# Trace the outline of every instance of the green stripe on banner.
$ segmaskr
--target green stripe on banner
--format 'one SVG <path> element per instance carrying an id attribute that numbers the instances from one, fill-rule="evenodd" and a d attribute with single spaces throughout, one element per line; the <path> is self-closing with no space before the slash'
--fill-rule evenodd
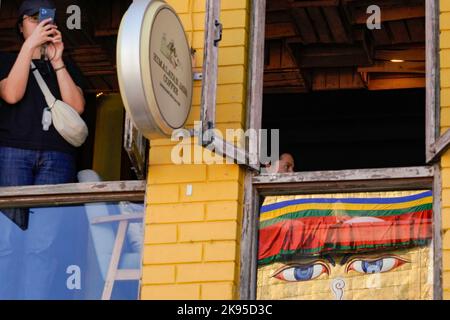
<path id="1" fill-rule="evenodd" d="M 430 239 L 418 239 L 405 242 L 392 243 L 380 244 L 366 245 L 354 246 L 345 246 L 333 244 L 326 244 L 320 247 L 308 249 L 286 250 L 282 250 L 277 254 L 257 261 L 260 266 L 276 262 L 285 261 L 287 256 L 298 255 L 305 255 L 305 258 L 309 258 L 316 253 L 321 251 L 325 249 L 332 249 L 337 250 L 332 254 L 346 253 L 350 250 L 353 251 L 363 249 L 380 249 L 378 248 L 387 249 L 394 248 L 398 249 L 402 249 L 410 247 L 423 246 L 430 244 Z M 403 246 L 405 248 L 398 248 Z M 329 253 L 328 251 L 323 253 Z"/>
<path id="2" fill-rule="evenodd" d="M 314 217 L 340 216 L 361 217 L 382 217 L 393 216 L 429 210 L 432 210 L 432 203 L 422 205 L 403 209 L 383 210 L 318 210 L 314 209 L 310 210 L 304 210 L 288 213 L 278 217 L 269 220 L 261 221 L 260 223 L 259 230 L 264 228 L 285 220 L 291 220 L 303 218 Z"/>

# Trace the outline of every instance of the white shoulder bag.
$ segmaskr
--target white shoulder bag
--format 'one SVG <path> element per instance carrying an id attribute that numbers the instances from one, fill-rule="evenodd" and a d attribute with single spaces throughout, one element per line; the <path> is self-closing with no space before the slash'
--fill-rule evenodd
<path id="1" fill-rule="evenodd" d="M 53 123 L 54 127 L 67 142 L 76 147 L 81 146 L 85 141 L 88 135 L 88 129 L 86 124 L 76 110 L 64 102 L 55 98 L 49 89 L 47 85 L 33 62 L 31 62 L 33 73 L 40 88 L 45 98 L 48 107 L 44 111 L 42 121 L 44 131 L 48 131 L 49 127 Z"/>

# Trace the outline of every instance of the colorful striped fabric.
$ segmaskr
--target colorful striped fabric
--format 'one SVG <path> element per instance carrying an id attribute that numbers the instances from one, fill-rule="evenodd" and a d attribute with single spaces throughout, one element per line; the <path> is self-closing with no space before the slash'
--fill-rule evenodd
<path id="1" fill-rule="evenodd" d="M 295 255 L 304 256 L 312 256 L 327 253 L 343 253 L 402 248 L 427 244 L 432 236 L 432 191 L 416 191 L 410 192 L 405 196 L 405 192 L 397 193 L 403 196 L 383 196 L 363 193 L 346 197 L 342 195 L 329 196 L 321 198 L 304 196 L 300 196 L 290 200 L 271 203 L 262 206 L 260 215 L 259 248 L 258 260 L 260 265 L 288 259 Z"/>

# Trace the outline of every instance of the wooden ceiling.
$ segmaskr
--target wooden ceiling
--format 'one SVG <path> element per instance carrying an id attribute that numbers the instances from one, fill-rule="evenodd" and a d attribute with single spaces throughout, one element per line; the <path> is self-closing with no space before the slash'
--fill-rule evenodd
<path id="1" fill-rule="evenodd" d="M 264 83 L 266 93 L 304 92 L 326 90 L 367 88 L 371 90 L 407 88 L 419 88 L 425 86 L 425 15 L 424 0 L 377 0 L 376 4 L 380 6 L 382 11 L 382 30 L 369 30 L 366 26 L 366 8 L 373 4 L 374 0 L 267 0 L 266 39 L 266 61 Z M 118 92 L 115 51 L 117 34 L 121 18 L 133 0 L 57 0 L 58 25 L 63 34 L 67 54 L 74 60 L 86 78 L 86 88 L 88 92 Z M 20 48 L 20 42 L 15 31 L 17 9 L 22 0 L 2 0 L 0 12 L 0 50 L 4 51 L 17 52 Z M 69 5 L 77 5 L 81 8 L 82 30 L 66 30 L 66 19 L 70 16 L 65 13 Z M 391 63 L 392 59 L 406 60 L 402 63 Z"/>
<path id="2" fill-rule="evenodd" d="M 56 0 L 57 12 L 57 25 L 62 32 L 65 45 L 65 54 L 71 58 L 78 66 L 84 75 L 86 84 L 86 91 L 94 93 L 103 92 L 115 92 L 119 91 L 116 70 L 116 58 L 115 53 L 117 34 L 121 19 L 133 0 Z M 15 31 L 15 27 L 17 20 L 17 10 L 22 0 L 2 0 L 0 11 L 0 51 L 17 52 L 20 48 L 21 43 Z M 70 15 L 65 13 L 70 5 L 78 5 L 81 9 L 81 30 L 67 30 L 66 21 Z"/>
<path id="3" fill-rule="evenodd" d="M 425 88 L 425 0 L 334 0 L 268 0 L 266 23 L 266 60 L 264 82 L 265 93 L 294 93 L 325 90 L 352 89 L 366 88 L 370 90 L 413 88 Z M 381 9 L 382 28 L 378 30 L 368 30 L 366 23 L 368 17 L 367 8 L 376 3 Z M 404 60 L 405 62 L 395 63 L 390 60 Z"/>

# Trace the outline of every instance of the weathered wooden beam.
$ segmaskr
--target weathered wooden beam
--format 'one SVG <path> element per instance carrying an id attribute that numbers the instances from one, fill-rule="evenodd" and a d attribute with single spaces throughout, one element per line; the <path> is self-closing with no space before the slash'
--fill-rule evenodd
<path id="1" fill-rule="evenodd" d="M 257 131 L 261 129 L 262 124 L 264 80 L 265 48 L 266 3 L 266 0 L 251 0 L 250 36 L 248 70 L 248 80 L 246 120 L 246 128 Z M 251 162 L 255 164 L 255 168 L 259 170 L 259 146 L 258 139 L 249 139 L 248 143 L 249 147 L 248 151 Z M 283 64 L 285 60 L 281 59 Z"/>
<path id="2" fill-rule="evenodd" d="M 431 161 L 434 161 L 439 160 L 441 155 L 443 154 L 449 149 L 450 145 L 450 130 L 447 130 L 443 135 L 438 138 L 434 144 L 432 144 L 431 148 L 431 152 L 433 155 Z"/>
<path id="3" fill-rule="evenodd" d="M 357 72 L 366 72 L 389 73 L 403 73 L 401 72 L 410 73 L 414 73 L 425 74 L 425 62 L 409 62 L 395 63 L 388 61 L 376 61 L 373 66 L 365 67 L 359 67 Z"/>
<path id="4" fill-rule="evenodd" d="M 425 7 L 422 5 L 410 6 L 406 5 L 402 7 L 393 7 L 381 6 L 381 22 L 396 21 L 408 19 L 421 18 L 425 17 Z M 354 19 L 353 23 L 358 24 L 366 24 L 369 16 L 366 12 L 367 7 L 364 9 L 358 9 L 353 11 L 353 15 Z"/>
<path id="5" fill-rule="evenodd" d="M 271 82 L 290 81 L 295 81 L 301 80 L 300 74 L 300 70 L 298 68 L 284 69 L 280 69 L 271 70 L 264 73 L 264 83 L 270 84 Z"/>
<path id="6" fill-rule="evenodd" d="M 117 281 L 124 280 L 140 280 L 142 271 L 141 269 L 120 269 L 116 271 L 116 275 L 115 280 L 119 280 Z"/>
<path id="7" fill-rule="evenodd" d="M 124 201 L 143 201 L 145 193 L 146 185 L 146 181 L 121 181 L 117 182 L 83 183 L 37 186 L 25 186 L 0 188 L 0 208 L 26 207 L 49 206 L 72 205 L 103 201 L 101 202 Z"/>
<path id="8" fill-rule="evenodd" d="M 439 42 L 440 32 L 439 17 L 440 13 L 439 2 L 431 0 L 426 0 L 426 48 L 426 119 L 426 130 L 425 134 L 426 144 L 426 157 L 427 163 L 434 161 L 436 156 L 436 145 L 435 147 L 436 140 L 439 135 L 440 127 L 440 60 L 439 56 L 440 48 Z"/>
<path id="9" fill-rule="evenodd" d="M 440 165 L 438 163 L 434 165 L 435 170 L 433 186 L 433 300 L 443 300 L 443 285 L 442 281 L 443 263 L 443 239 L 442 206 L 442 175 Z"/>
<path id="10" fill-rule="evenodd" d="M 102 216 L 93 218 L 90 222 L 92 224 L 101 224 L 114 222 L 123 221 L 142 221 L 145 216 L 144 212 L 140 213 L 114 215 Z"/>
<path id="11" fill-rule="evenodd" d="M 281 11 L 267 12 L 266 14 L 265 23 L 266 25 L 276 23 L 285 22 L 289 22 L 291 21 L 291 17 L 289 12 L 287 10 L 285 11 Z"/>
<path id="12" fill-rule="evenodd" d="M 95 29 L 94 36 L 97 37 L 106 37 L 117 36 L 118 34 L 118 29 L 97 29 L 96 31 Z"/>
<path id="13" fill-rule="evenodd" d="M 375 52 L 375 60 L 385 60 L 389 61 L 395 59 L 395 60 L 416 61 L 425 61 L 425 46 L 421 47 L 411 47 L 397 48 L 387 49 L 389 48 L 381 49 L 377 49 Z"/>
<path id="14" fill-rule="evenodd" d="M 339 4 L 339 0 L 317 0 L 303 1 L 281 0 L 277 0 L 273 1 L 268 1 L 267 10 L 269 12 L 275 11 L 286 10 L 293 8 L 317 7 L 336 6 Z"/>
<path id="15" fill-rule="evenodd" d="M 250 38 L 249 51 L 249 63 L 247 109 L 247 118 L 246 129 L 261 130 L 262 122 L 263 90 L 265 39 L 264 35 L 266 11 L 266 0 L 251 0 Z M 257 255 L 258 241 L 257 224 L 258 218 L 259 198 L 252 184 L 252 178 L 254 174 L 253 170 L 247 169 L 245 178 L 244 199 L 244 206 L 241 233 L 241 238 L 239 296 L 240 300 L 256 300 L 257 264 Z M 253 163 L 258 163 L 257 169 L 259 170 L 259 145 L 258 141 L 253 139 L 249 141 L 249 157 Z"/>
<path id="16" fill-rule="evenodd" d="M 405 21 L 406 24 L 408 28 L 408 32 L 410 36 L 412 41 L 417 42 L 425 43 L 426 36 L 425 19 L 410 19 Z"/>
<path id="17" fill-rule="evenodd" d="M 411 41 L 410 37 L 409 36 L 407 26 L 404 21 L 400 20 L 398 21 L 393 21 L 386 23 L 387 27 L 391 30 L 390 31 L 392 42 L 393 44 L 397 44 L 410 43 Z"/>
<path id="18" fill-rule="evenodd" d="M 240 300 L 256 300 L 257 296 L 258 253 L 258 247 L 259 239 L 258 235 L 259 219 L 259 211 L 262 204 L 262 200 L 252 183 L 253 172 L 247 172 L 244 184 L 245 184 L 244 193 L 244 215 L 242 220 L 241 237 L 240 270 Z"/>
<path id="19" fill-rule="evenodd" d="M 360 192 L 398 190 L 431 189 L 433 185 L 434 167 L 408 167 L 405 168 L 369 169 L 333 171 L 306 172 L 300 173 L 259 175 L 253 178 L 253 184 L 261 196 L 297 194 L 312 194 L 338 192 Z"/>
<path id="20" fill-rule="evenodd" d="M 293 37 L 297 35 L 297 32 L 295 24 L 291 22 L 279 22 L 281 23 L 277 23 L 267 24 L 266 27 L 266 36 L 265 36 L 267 40 L 276 39 L 280 39 L 289 37 Z"/>
<path id="21" fill-rule="evenodd" d="M 200 145 L 204 145 L 210 143 L 211 137 L 204 137 L 203 133 L 215 126 L 216 116 L 217 84 L 219 44 L 216 39 L 217 35 L 217 28 L 219 27 L 220 15 L 220 0 L 206 0 L 206 6 L 205 10 L 206 14 L 205 25 L 205 41 L 204 45 L 202 94 L 201 103 L 201 115 L 202 127 L 199 141 Z"/>
<path id="22" fill-rule="evenodd" d="M 356 72 L 354 68 L 326 68 L 324 69 L 314 69 L 312 72 L 312 90 L 315 91 L 331 90 L 350 89 L 362 89 L 366 87 L 361 77 L 360 73 Z"/>
<path id="23" fill-rule="evenodd" d="M 314 29 L 317 34 L 319 42 L 322 43 L 331 43 L 333 39 L 332 40 L 331 32 L 330 28 L 329 28 L 324 16 L 322 15 L 321 8 L 317 7 L 308 7 L 307 10 L 309 16 L 314 26 Z"/>
<path id="24" fill-rule="evenodd" d="M 381 28 L 382 29 L 379 29 L 371 30 L 371 34 L 374 39 L 374 46 L 377 47 L 383 46 L 392 45 L 392 41 L 391 37 L 388 32 L 387 28 L 384 23 Z"/>
<path id="25" fill-rule="evenodd" d="M 255 171 L 259 171 L 260 167 L 260 164 L 251 162 L 250 156 L 247 150 L 236 145 L 229 141 L 225 140 L 221 137 L 217 135 L 214 135 L 210 144 L 206 146 L 215 153 L 219 155 L 235 164 L 244 165 L 248 168 Z"/>
<path id="26" fill-rule="evenodd" d="M 296 26 L 296 34 L 292 36 L 298 36 L 302 39 L 302 43 L 306 44 L 313 43 L 317 43 L 319 39 L 317 35 L 316 36 L 316 31 L 308 15 L 306 10 L 302 8 L 298 8 L 290 11 Z"/>
<path id="27" fill-rule="evenodd" d="M 393 179 L 416 178 L 429 178 L 434 176 L 434 168 L 431 166 L 418 167 L 389 168 L 375 169 L 366 169 L 344 170 L 329 171 L 303 172 L 280 174 L 265 174 L 254 177 L 253 182 L 255 185 L 266 184 L 293 183 L 314 182 L 347 181 L 382 180 Z"/>
<path id="28" fill-rule="evenodd" d="M 368 66 L 373 63 L 369 54 L 362 44 L 358 45 L 332 45 L 315 47 L 317 46 L 301 46 L 295 45 L 293 50 L 296 55 L 297 62 L 300 68 L 316 68 L 339 67 L 345 67 Z"/>
<path id="29" fill-rule="evenodd" d="M 405 77 L 393 78 L 378 78 L 380 77 L 375 78 L 371 75 L 369 75 L 368 88 L 370 90 L 393 90 L 398 89 L 421 88 L 426 88 L 426 82 L 425 77 L 411 77 L 409 78 Z"/>
<path id="30" fill-rule="evenodd" d="M 347 25 L 346 20 L 342 18 L 339 12 L 338 7 L 324 7 L 322 9 L 325 16 L 330 27 L 334 40 L 338 43 L 351 43 L 350 31 L 349 33 L 350 26 Z"/>
<path id="31" fill-rule="evenodd" d="M 303 8 L 307 7 L 309 8 L 314 7 L 318 7 L 335 6 L 339 5 L 339 0 L 313 0 L 311 1 L 291 1 L 290 3 L 290 7 L 293 8 Z"/>
<path id="32" fill-rule="evenodd" d="M 378 0 L 377 4 L 381 6 L 404 6 L 406 1 L 409 5 L 414 5 L 423 4 L 425 0 Z M 342 3 L 346 5 L 355 5 L 368 8 L 367 7 L 373 4 L 373 0 L 341 0 Z"/>
<path id="33" fill-rule="evenodd" d="M 286 86 L 264 87 L 264 93 L 267 94 L 288 94 L 301 93 L 305 93 L 309 91 L 304 85 L 302 85 L 296 86 L 292 85 L 290 86 Z"/>

